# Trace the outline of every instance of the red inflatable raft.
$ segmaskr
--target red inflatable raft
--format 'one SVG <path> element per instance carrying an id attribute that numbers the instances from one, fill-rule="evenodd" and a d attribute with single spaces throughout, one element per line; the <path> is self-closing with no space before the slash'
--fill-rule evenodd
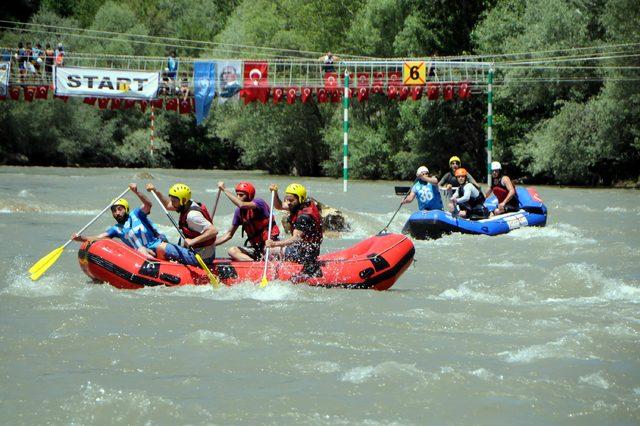
<path id="1" fill-rule="evenodd" d="M 415 250 L 412 242 L 407 236 L 396 234 L 384 234 L 368 238 L 344 250 L 326 254 L 319 257 L 321 273 L 316 278 L 300 277 L 302 265 L 296 263 L 274 261 L 269 263 L 267 274 L 269 281 L 274 280 L 300 282 L 314 286 L 357 288 L 383 290 L 389 289 L 409 266 L 414 256 Z M 187 266 L 177 263 L 147 259 L 138 252 L 115 240 L 106 239 L 83 244 L 78 253 L 79 262 L 82 269 L 88 276 L 96 280 L 107 282 L 117 288 L 132 289 L 162 285 L 170 286 L 181 285 L 205 285 L 209 283 L 206 273 L 199 267 Z M 216 259 L 210 270 L 226 285 L 232 285 L 244 282 L 260 282 L 262 278 L 264 262 L 238 262 L 227 259 Z"/>

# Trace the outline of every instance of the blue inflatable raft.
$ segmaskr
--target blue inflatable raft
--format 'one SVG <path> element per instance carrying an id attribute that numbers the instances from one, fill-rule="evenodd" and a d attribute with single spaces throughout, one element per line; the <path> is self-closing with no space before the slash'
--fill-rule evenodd
<path id="1" fill-rule="evenodd" d="M 412 214 L 405 224 L 402 233 L 411 235 L 414 239 L 434 239 L 439 238 L 444 234 L 458 232 L 471 234 L 496 235 L 507 233 L 512 230 L 527 226 L 545 226 L 547 219 L 547 209 L 537 192 L 534 188 L 528 188 L 516 187 L 521 210 L 517 212 L 509 213 L 481 220 L 470 220 L 454 216 L 450 213 L 441 210 L 417 211 Z M 496 197 L 492 195 L 485 201 L 485 205 L 489 211 L 493 211 L 498 203 Z"/>

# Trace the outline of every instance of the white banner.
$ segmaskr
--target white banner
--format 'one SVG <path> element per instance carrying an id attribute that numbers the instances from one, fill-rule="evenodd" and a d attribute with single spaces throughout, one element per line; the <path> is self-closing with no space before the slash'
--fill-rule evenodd
<path id="1" fill-rule="evenodd" d="M 0 62 L 0 96 L 5 97 L 7 96 L 8 90 L 9 77 L 10 63 L 6 62 Z"/>
<path id="2" fill-rule="evenodd" d="M 136 99 L 156 99 L 160 77 L 158 72 L 145 72 L 121 70 L 60 67 L 55 67 L 55 94 L 63 96 L 83 96 L 109 98 Z"/>

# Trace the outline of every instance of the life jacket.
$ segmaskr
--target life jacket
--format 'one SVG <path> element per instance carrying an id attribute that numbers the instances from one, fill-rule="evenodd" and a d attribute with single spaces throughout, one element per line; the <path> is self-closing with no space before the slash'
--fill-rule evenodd
<path id="1" fill-rule="evenodd" d="M 492 186 L 491 188 L 493 193 L 497 198 L 499 203 L 503 201 L 508 195 L 509 191 L 507 187 L 502 183 L 502 175 L 497 178 L 492 178 Z M 517 190 L 513 197 L 508 204 L 510 205 L 519 206 L 519 201 L 517 195 Z M 515 184 L 514 189 L 515 191 Z"/>
<path id="2" fill-rule="evenodd" d="M 301 215 L 308 215 L 313 219 L 314 223 L 313 230 L 303 233 L 302 241 L 314 245 L 319 246 L 321 243 L 323 238 L 322 221 L 319 211 L 315 202 L 309 201 L 302 206 L 299 210 L 289 216 L 289 221 L 292 226 Z"/>
<path id="3" fill-rule="evenodd" d="M 485 200 L 484 194 L 482 192 L 480 188 L 476 185 L 472 184 L 478 191 L 478 196 L 474 198 L 470 198 L 467 204 L 468 205 L 470 209 L 472 209 L 478 206 L 482 206 Z M 465 182 L 465 185 L 459 186 L 457 192 L 458 190 L 458 198 L 462 198 L 464 195 L 464 187 L 466 184 Z"/>
<path id="4" fill-rule="evenodd" d="M 187 216 L 190 211 L 197 211 L 201 213 L 209 222 L 213 223 L 210 213 L 209 213 L 205 204 L 192 201 L 190 206 L 188 209 L 184 209 L 180 214 L 179 221 L 179 225 L 180 229 L 186 238 L 192 239 L 197 237 L 202 234 L 188 227 Z M 210 245 L 215 241 L 215 237 L 211 238 L 213 239 L 206 240 L 192 246 L 193 248 L 197 248 L 206 247 Z"/>
<path id="5" fill-rule="evenodd" d="M 264 217 L 261 210 L 255 209 L 240 209 L 240 216 L 242 223 L 242 232 L 247 234 L 247 242 L 253 247 L 257 249 L 264 247 L 265 241 L 279 236 L 279 229 L 275 221 L 275 218 L 272 218 L 271 236 L 268 235 L 269 219 L 268 217 Z"/>

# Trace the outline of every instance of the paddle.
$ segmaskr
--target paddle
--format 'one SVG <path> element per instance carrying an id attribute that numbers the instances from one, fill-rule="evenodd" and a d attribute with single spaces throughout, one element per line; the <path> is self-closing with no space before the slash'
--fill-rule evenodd
<path id="1" fill-rule="evenodd" d="M 187 247 L 194 255 L 201 268 L 206 272 L 209 279 L 211 285 L 215 288 L 220 287 L 220 283 L 218 278 L 212 273 L 203 260 L 200 254 L 196 253 L 192 247 L 188 246 Z M 186 238 L 175 221 L 166 208 L 155 192 L 156 191 L 150 191 L 154 196 L 157 201 L 162 208 L 164 212 L 178 232 L 181 238 L 186 242 Z"/>
<path id="2" fill-rule="evenodd" d="M 211 213 L 212 220 L 215 215 L 217 210 L 218 204 L 222 190 L 220 189 L 219 188 L 215 203 L 214 204 L 214 208 L 212 214 Z"/>
<path id="3" fill-rule="evenodd" d="M 388 228 L 399 211 L 403 204 L 404 200 L 408 197 L 411 192 L 410 189 L 415 185 L 419 178 L 415 178 L 417 179 L 413 182 L 413 184 L 407 191 L 403 199 L 400 203 L 397 209 L 388 223 L 378 234 L 379 235 L 386 232 Z M 396 194 L 398 195 L 402 195 L 404 194 L 399 194 L 399 189 L 403 189 L 403 187 L 396 187 Z"/>
<path id="4" fill-rule="evenodd" d="M 268 284 L 267 275 L 267 271 L 269 256 L 269 248 L 266 248 L 265 253 L 265 261 L 262 280 L 261 281 L 260 287 L 264 287 Z M 275 191 L 271 191 L 270 212 L 269 217 L 268 234 L 268 238 L 271 238 L 272 225 L 273 217 L 273 208 L 275 195 Z"/>
<path id="5" fill-rule="evenodd" d="M 32 280 L 35 281 L 39 279 L 58 259 L 67 245 L 71 243 L 74 239 L 70 239 L 63 245 L 53 250 L 34 264 L 28 271 Z M 112 206 L 113 201 L 112 201 L 95 217 L 81 229 L 76 234 L 80 235 L 84 231 L 91 225 L 106 211 Z M 116 200 L 122 198 L 129 190 L 128 188 L 113 200 Z"/>

